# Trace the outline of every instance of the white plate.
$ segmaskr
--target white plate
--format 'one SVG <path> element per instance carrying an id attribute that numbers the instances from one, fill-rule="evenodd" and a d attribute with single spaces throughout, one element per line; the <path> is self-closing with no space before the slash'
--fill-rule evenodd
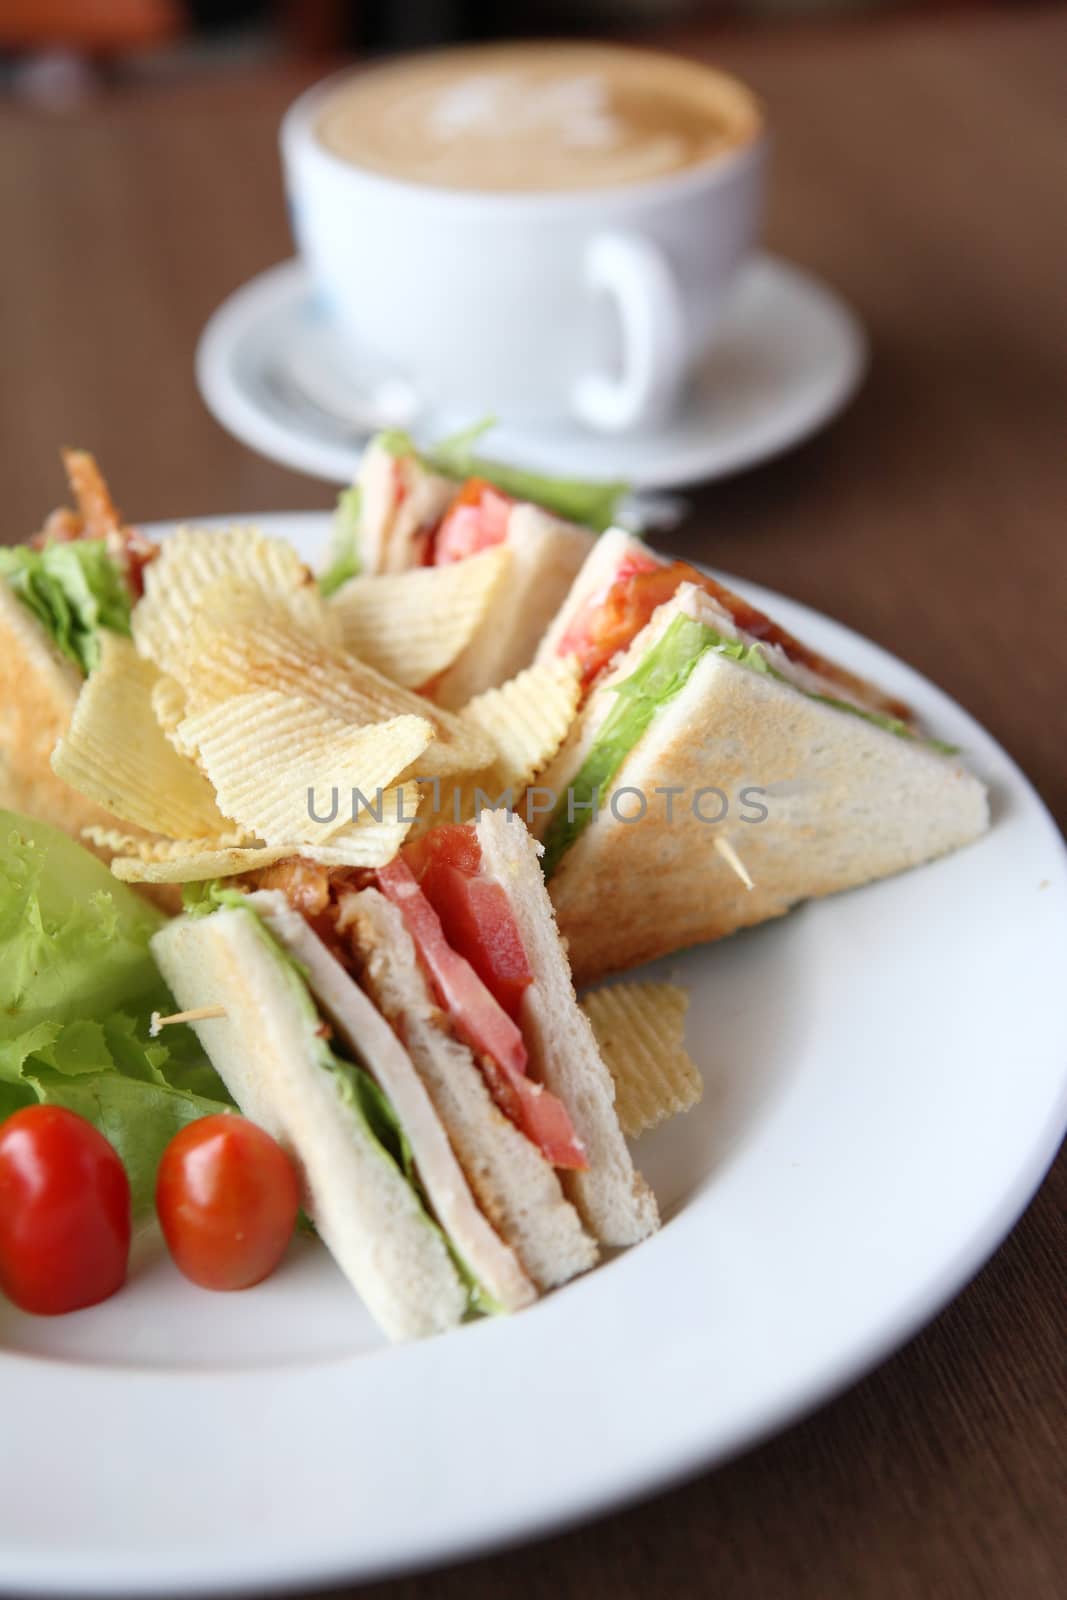
<path id="1" fill-rule="evenodd" d="M 492 433 L 490 453 L 546 472 L 590 478 L 625 479 L 636 489 L 675 487 L 724 476 L 783 451 L 823 426 L 849 400 L 866 366 L 866 340 L 856 317 L 830 289 L 774 256 L 758 256 L 742 275 L 715 347 L 697 378 L 686 411 L 660 432 L 619 437 L 597 435 L 574 426 L 524 428 L 501 425 Z M 246 444 L 276 462 L 333 482 L 351 482 L 368 429 L 342 420 L 364 415 L 368 393 L 383 377 L 346 352 L 301 263 L 290 260 L 263 273 L 233 294 L 208 321 L 197 350 L 196 371 L 202 398 L 219 422 Z M 412 427 L 427 442 L 478 419 L 425 412 Z"/>
<path id="2" fill-rule="evenodd" d="M 1062 1004 L 1067 922 L 1067 860 L 1062 840 L 1032 788 L 1002 750 L 958 707 L 906 666 L 832 621 L 764 590 L 738 585 L 812 643 L 909 698 L 940 733 L 961 745 L 993 791 L 995 826 L 984 841 L 944 861 L 659 965 L 692 989 L 689 1041 L 706 1077 L 705 1101 L 688 1118 L 643 1140 L 638 1153 L 666 1215 L 661 1234 L 510 1320 L 487 1321 L 417 1346 L 387 1349 L 321 1249 L 304 1243 L 269 1283 L 239 1296 L 209 1295 L 181 1281 L 151 1238 L 142 1242 L 128 1288 L 104 1306 L 51 1322 L 0 1310 L 0 1435 L 5 1463 L 0 1501 L 0 1589 L 108 1594 L 325 1584 L 436 1562 L 588 1516 L 728 1456 L 805 1412 L 888 1354 L 955 1295 L 1008 1231 L 1045 1172 L 1067 1119 L 1067 1015 Z M 325 535 L 323 517 L 265 519 L 314 557 Z"/>

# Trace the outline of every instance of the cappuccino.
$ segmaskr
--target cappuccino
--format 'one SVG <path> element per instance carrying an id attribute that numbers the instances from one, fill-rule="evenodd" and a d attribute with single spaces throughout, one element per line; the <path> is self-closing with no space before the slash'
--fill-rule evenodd
<path id="1" fill-rule="evenodd" d="M 373 68 L 347 81 L 326 99 L 315 128 L 319 142 L 335 155 L 359 167 L 404 182 L 448 189 L 525 193 L 590 190 L 659 180 L 711 162 L 757 139 L 763 125 L 755 95 L 731 77 L 681 58 L 608 45 L 559 43 L 495 45 L 403 59 Z"/>

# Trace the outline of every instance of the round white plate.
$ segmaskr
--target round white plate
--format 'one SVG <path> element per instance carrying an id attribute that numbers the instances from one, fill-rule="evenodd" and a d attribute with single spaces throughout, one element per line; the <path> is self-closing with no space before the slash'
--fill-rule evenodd
<path id="1" fill-rule="evenodd" d="M 116 1594 L 326 1584 L 443 1560 L 588 1516 L 730 1455 L 822 1401 L 897 1347 L 963 1286 L 1011 1227 L 1045 1172 L 1067 1120 L 1067 1017 L 1062 1000 L 1067 931 L 1067 860 L 1063 842 L 1034 791 L 1003 751 L 962 710 L 906 666 L 836 623 L 776 595 L 737 585 L 820 648 L 910 699 L 938 733 L 959 744 L 993 791 L 994 827 L 982 842 L 948 859 L 658 965 L 691 989 L 688 1037 L 707 1084 L 700 1108 L 640 1142 L 638 1155 L 664 1209 L 662 1232 L 512 1319 L 490 1320 L 416 1346 L 387 1348 L 321 1248 L 302 1242 L 271 1281 L 242 1295 L 209 1295 L 182 1281 L 151 1237 L 141 1242 L 129 1287 L 107 1304 L 66 1318 L 40 1321 L 0 1308 L 0 1433 L 6 1465 L 0 1497 L 0 1590 Z M 314 559 L 326 537 L 324 517 L 265 519 Z"/>
<path id="2" fill-rule="evenodd" d="M 774 256 L 761 255 L 744 271 L 726 315 L 719 340 L 698 375 L 685 412 L 660 431 L 621 436 L 598 435 L 575 426 L 520 427 L 499 423 L 486 452 L 551 474 L 625 480 L 635 489 L 676 487 L 724 476 L 783 451 L 823 426 L 850 398 L 866 365 L 866 340 L 856 317 L 830 289 Z M 218 421 L 247 445 L 282 465 L 340 484 L 352 481 L 364 441 L 375 425 L 367 418 L 368 398 L 386 377 L 347 352 L 300 262 L 291 260 L 262 273 L 231 296 L 209 320 L 198 346 L 195 370 L 203 399 Z M 424 411 L 412 421 L 413 433 L 432 442 L 479 419 Z"/>

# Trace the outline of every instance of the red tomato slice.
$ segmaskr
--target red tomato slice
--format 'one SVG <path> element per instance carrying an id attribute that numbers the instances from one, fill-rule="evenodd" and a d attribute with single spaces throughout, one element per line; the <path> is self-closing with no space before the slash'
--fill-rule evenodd
<path id="1" fill-rule="evenodd" d="M 87 1120 L 62 1107 L 37 1105 L 16 1112 L 0 1126 L 0 1290 L 23 1310 L 43 1315 L 61 1314 L 96 1304 L 112 1295 L 125 1281 L 131 1234 L 130 1186 L 121 1160 L 109 1141 Z"/>
<path id="2" fill-rule="evenodd" d="M 563 1105 L 549 1092 L 526 1077 L 527 1052 L 518 1026 L 495 999 L 468 960 L 451 948 L 437 913 L 422 892 L 409 866 L 399 857 L 376 873 L 380 890 L 398 907 L 442 1005 L 447 1011 L 457 1035 L 474 1051 L 498 1105 L 540 1149 L 553 1165 L 577 1168 L 587 1167 L 586 1155 Z"/>
<path id="3" fill-rule="evenodd" d="M 560 655 L 577 654 L 581 662 L 583 683 L 587 687 L 618 652 L 625 649 L 647 623 L 658 606 L 671 598 L 683 579 L 682 563 L 666 564 L 640 554 L 625 558 L 608 588 L 590 597 L 561 639 L 557 649 Z"/>
<path id="4" fill-rule="evenodd" d="M 170 1141 L 159 1164 L 156 1189 L 157 1214 L 171 1255 L 182 1273 L 199 1286 L 215 1290 L 237 1290 L 250 1287 L 266 1278 L 278 1264 L 293 1232 L 300 1201 L 299 1179 L 292 1159 L 268 1133 L 239 1115 L 216 1114 L 189 1124 Z"/>
<path id="5" fill-rule="evenodd" d="M 467 481 L 440 524 L 433 543 L 433 564 L 445 564 L 464 559 L 505 541 L 513 501 L 484 480 L 474 478 Z"/>
<path id="6" fill-rule="evenodd" d="M 442 824 L 429 830 L 403 848 L 403 858 L 419 882 L 428 866 L 434 863 L 445 862 L 470 875 L 478 874 L 481 867 L 481 851 L 475 828 L 468 824 Z"/>
<path id="7" fill-rule="evenodd" d="M 504 888 L 479 876 L 472 877 L 444 861 L 430 865 L 422 882 L 422 891 L 440 918 L 447 941 L 460 955 L 464 956 L 508 1015 L 518 1022 L 522 997 L 534 979 Z"/>
<path id="8" fill-rule="evenodd" d="M 402 852 L 423 893 L 439 916 L 447 942 L 469 962 L 495 999 L 517 1023 L 522 996 L 533 980 L 519 931 L 503 888 L 479 876 L 482 855 L 474 826 L 446 824 L 430 830 Z"/>

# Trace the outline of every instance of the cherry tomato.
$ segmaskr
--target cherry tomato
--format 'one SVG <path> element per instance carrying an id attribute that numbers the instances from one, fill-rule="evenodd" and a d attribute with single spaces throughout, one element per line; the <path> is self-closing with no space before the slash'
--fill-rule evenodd
<path id="1" fill-rule="evenodd" d="M 125 1281 L 131 1236 L 130 1186 L 121 1160 L 109 1141 L 83 1117 L 58 1106 L 35 1105 L 14 1113 L 0 1127 L 0 1290 L 23 1310 L 43 1315 L 61 1314 L 96 1304 L 112 1295 Z"/>
<path id="2" fill-rule="evenodd" d="M 266 1278 L 277 1266 L 293 1232 L 300 1201 L 300 1182 L 293 1161 L 269 1134 L 239 1115 L 217 1114 L 189 1124 L 172 1139 L 164 1153 L 157 1173 L 156 1208 L 171 1256 L 185 1276 L 202 1287 L 217 1290 L 235 1290 L 250 1287 Z"/>

